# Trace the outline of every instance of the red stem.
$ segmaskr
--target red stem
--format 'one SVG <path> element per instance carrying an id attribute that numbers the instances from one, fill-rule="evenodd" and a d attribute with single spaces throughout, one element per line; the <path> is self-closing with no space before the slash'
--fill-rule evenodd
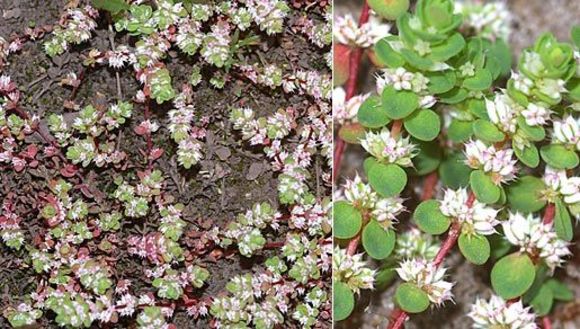
<path id="1" fill-rule="evenodd" d="M 460 234 L 461 230 L 461 224 L 456 221 L 452 225 L 449 231 L 446 239 L 442 245 L 435 258 L 432 264 L 436 267 L 439 267 L 442 263 L 445 258 L 449 253 L 455 245 Z M 407 313 L 397 308 L 398 309 L 393 310 L 393 317 L 391 317 L 395 320 L 390 322 L 387 328 L 390 329 L 398 329 L 402 328 L 407 317 Z M 468 198 L 466 204 L 468 207 L 472 207 L 475 200 L 475 194 L 471 191 Z"/>
<path id="2" fill-rule="evenodd" d="M 548 316 L 544 316 L 543 318 L 542 316 L 542 321 L 543 329 L 552 329 L 552 324 L 550 318 Z"/>
<path id="3" fill-rule="evenodd" d="M 555 204 L 551 203 L 550 203 L 546 206 L 543 218 L 543 222 L 544 224 L 548 224 L 552 223 L 553 220 L 555 215 Z"/>
<path id="4" fill-rule="evenodd" d="M 346 84 L 346 94 L 345 101 L 347 101 L 355 95 L 357 84 L 357 79 L 360 67 L 360 63 L 364 49 L 360 48 L 356 48 L 351 51 L 349 59 L 349 75 Z M 335 141 L 335 147 L 333 159 L 333 179 L 335 182 L 339 174 L 343 155 L 346 148 L 346 144 L 338 135 Z M 369 21 L 370 11 L 367 1 L 364 1 L 363 7 L 359 19 L 359 26 L 361 26 Z"/>
<path id="5" fill-rule="evenodd" d="M 432 198 L 433 197 L 438 180 L 438 175 L 436 171 L 430 173 L 424 180 L 423 192 L 421 198 L 422 201 L 428 200 Z"/>
<path id="6" fill-rule="evenodd" d="M 146 155 L 148 163 L 148 168 L 151 169 L 152 167 L 152 163 L 151 154 L 153 146 L 152 137 L 151 138 L 151 133 L 150 131 L 146 134 L 147 150 L 147 155 Z M 145 104 L 145 108 L 144 115 L 145 120 L 149 120 L 150 118 L 150 114 L 149 99 L 147 99 Z"/>
<path id="7" fill-rule="evenodd" d="M 361 237 L 359 236 L 361 235 L 358 235 L 350 241 L 347 247 L 347 255 L 351 256 L 355 254 L 358 247 L 359 242 Z"/>
<path id="8" fill-rule="evenodd" d="M 396 138 L 400 133 L 402 129 L 402 124 L 403 124 L 402 120 L 395 120 L 392 125 L 391 130 L 391 137 Z"/>

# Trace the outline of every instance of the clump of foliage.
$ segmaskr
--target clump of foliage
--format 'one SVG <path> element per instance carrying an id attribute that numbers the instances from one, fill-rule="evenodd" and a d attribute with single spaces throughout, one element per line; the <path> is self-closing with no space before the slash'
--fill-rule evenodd
<path id="1" fill-rule="evenodd" d="M 377 34 L 383 24 L 373 17 L 369 22 L 342 24 L 335 32 L 339 50 L 349 52 L 351 57 L 367 53 L 377 68 L 376 93 L 355 96 L 356 76 L 347 76 L 346 91 L 337 85 L 334 93 L 338 96 L 338 143 L 360 144 L 368 156 L 364 162 L 364 179 L 357 175 L 341 184 L 339 200 L 334 202 L 335 257 L 333 263 L 335 322 L 348 318 L 356 305 L 356 296 L 360 290 L 386 286 L 397 276 L 401 279 L 394 296 L 396 307 L 388 328 L 401 328 L 411 314 L 423 312 L 433 306 L 442 307 L 453 300 L 453 282 L 444 266 L 446 257 L 456 245 L 464 258 L 475 266 L 491 263 L 491 284 L 494 294 L 491 299 L 477 298 L 469 315 L 475 328 L 536 328 L 537 317 L 548 317 L 555 301 L 572 299 L 571 290 L 553 276 L 571 254 L 569 247 L 574 235 L 573 218 L 580 218 L 580 179 L 577 175 L 579 162 L 578 71 L 578 27 L 572 30 L 572 43 L 560 42 L 550 33 L 542 34 L 532 46 L 524 50 L 512 71 L 508 42 L 510 14 L 502 3 L 456 2 L 449 0 L 418 0 L 413 12 L 401 12 L 393 18 L 388 6 L 404 5 L 404 1 L 368 1 L 374 11 L 388 19 L 396 19 L 396 32 Z M 407 233 L 402 222 L 406 211 L 411 215 L 409 226 L 424 233 Z M 408 209 L 408 198 L 421 199 L 416 207 Z M 335 62 L 337 72 L 345 72 L 345 63 Z M 370 258 L 381 264 L 377 270 L 370 265 Z M 439 247 L 434 243 L 439 235 L 445 237 Z"/>
<path id="2" fill-rule="evenodd" d="M 330 325 L 330 272 L 331 268 L 330 175 L 332 142 L 330 53 L 332 8 L 328 2 L 307 5 L 280 0 L 248 0 L 211 2 L 162 0 L 71 1 L 53 27 L 29 28 L 23 34 L 0 40 L 0 166 L 8 179 L 20 179 L 34 173 L 35 185 L 30 187 L 32 201 L 24 201 L 15 193 L 1 194 L 0 233 L 4 246 L 18 261 L 19 266 L 34 274 L 29 283 L 36 286 L 22 296 L 16 296 L 2 312 L 12 327 L 56 325 L 69 328 L 114 327 L 169 329 L 178 327 L 173 316 L 180 311 L 190 316 L 188 326 L 210 328 L 272 328 L 285 327 L 318 328 Z M 205 230 L 188 215 L 188 206 L 173 192 L 184 176 L 205 175 L 199 164 L 210 151 L 205 140 L 211 130 L 230 126 L 240 135 L 231 136 L 236 146 L 266 158 L 279 195 L 268 196 L 235 217 Z M 63 111 L 35 113 L 25 98 L 26 90 L 3 71 L 25 45 L 41 42 L 45 55 L 56 62 L 66 53 L 79 57 L 84 70 L 65 74 L 60 85 L 71 90 L 71 97 L 63 103 Z M 291 107 L 260 110 L 261 116 L 245 104 L 228 104 L 228 115 L 218 121 L 195 101 L 198 90 L 231 90 L 241 98 L 243 84 L 264 92 L 270 98 L 285 98 Z M 288 31 L 304 40 L 317 69 L 308 70 L 274 62 L 261 61 L 260 49 Z M 233 257 L 251 258 L 256 266 L 233 277 L 210 294 L 205 289 L 216 280 L 210 262 L 226 262 Z M 117 94 L 80 99 L 78 89 L 97 70 L 110 70 L 116 79 Z M 120 76 L 136 80 L 139 88 L 133 95 L 124 95 Z M 99 33 L 109 33 L 109 45 L 89 42 Z M 177 70 L 189 70 L 185 84 L 176 87 Z M 112 173 L 113 178 L 106 182 L 94 176 Z M 137 145 L 123 145 L 129 133 Z M 167 163 L 176 165 L 169 173 Z M 26 229 L 34 221 L 34 230 Z"/>

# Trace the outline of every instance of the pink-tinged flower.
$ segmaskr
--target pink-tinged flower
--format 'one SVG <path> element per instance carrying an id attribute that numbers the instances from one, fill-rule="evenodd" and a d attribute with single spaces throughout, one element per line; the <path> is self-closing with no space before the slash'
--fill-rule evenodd
<path id="1" fill-rule="evenodd" d="M 538 327 L 535 321 L 537 316 L 531 311 L 531 307 L 524 307 L 522 301 L 518 300 L 512 303 L 506 303 L 501 297 L 493 295 L 489 301 L 478 298 L 471 308 L 471 312 L 467 315 L 474 321 L 473 328 L 478 329 L 503 328 L 518 329 L 537 329 Z"/>
<path id="2" fill-rule="evenodd" d="M 497 150 L 493 145 L 488 147 L 480 140 L 466 142 L 465 146 L 466 164 L 473 169 L 480 169 L 487 173 L 491 174 L 491 177 L 495 184 L 499 185 L 514 179 L 516 174 L 516 167 L 515 165 L 517 161 L 513 157 L 513 150 L 508 148 Z"/>
<path id="3" fill-rule="evenodd" d="M 545 125 L 550 118 L 551 111 L 542 104 L 529 103 L 526 109 L 521 112 L 522 115 L 525 119 L 527 124 L 531 126 L 537 126 Z"/>
<path id="4" fill-rule="evenodd" d="M 467 206 L 468 194 L 466 189 L 452 190 L 447 188 L 443 199 L 440 203 L 440 210 L 445 215 L 456 219 L 462 223 L 462 228 L 463 232 L 472 233 L 483 235 L 490 235 L 496 232 L 494 227 L 500 223 L 496 218 L 498 211 L 476 200 L 472 203 L 474 204 L 470 207 Z"/>
<path id="5" fill-rule="evenodd" d="M 372 131 L 367 132 L 365 136 L 361 141 L 361 146 L 368 152 L 382 162 L 394 163 L 406 167 L 412 166 L 412 162 L 411 159 L 417 154 L 416 151 L 415 145 L 409 142 L 409 138 L 393 138 L 388 129 L 384 129 L 381 131 L 376 133 Z"/>
<path id="6" fill-rule="evenodd" d="M 446 272 L 446 268 L 437 268 L 431 263 L 424 259 L 418 258 L 413 259 L 404 260 L 396 270 L 402 280 L 415 284 L 420 289 L 427 293 L 429 300 L 434 303 L 439 305 L 448 300 L 452 300 L 453 296 L 451 290 L 454 284 L 443 280 Z"/>
<path id="7" fill-rule="evenodd" d="M 507 95 L 503 94 L 496 94 L 494 100 L 492 101 L 486 99 L 485 102 L 487 113 L 490 119 L 490 121 L 500 128 L 503 132 L 510 133 L 515 133 L 517 124 L 516 120 L 518 112 L 516 108 L 518 106 Z"/>
<path id="8" fill-rule="evenodd" d="M 520 251 L 524 252 L 540 257 L 552 271 L 558 266 L 564 263 L 563 258 L 571 254 L 568 248 L 568 243 L 558 238 L 553 228 L 553 224 L 544 224 L 541 219 L 530 214 L 526 217 L 519 213 L 510 213 L 509 220 L 503 222 L 502 224 L 505 236 L 510 243 L 520 247 Z"/>
<path id="9" fill-rule="evenodd" d="M 576 119 L 570 115 L 569 115 L 560 120 L 555 120 L 553 123 L 553 131 L 552 138 L 553 142 L 564 144 L 574 147 L 578 150 L 580 150 L 580 122 Z"/>
<path id="10" fill-rule="evenodd" d="M 363 102 L 370 96 L 370 93 L 366 94 L 356 95 L 347 101 L 346 99 L 346 94 L 343 88 L 339 87 L 334 89 L 333 94 L 333 118 L 341 124 L 348 120 L 357 121 L 356 116 L 357 118 L 358 111 Z"/>

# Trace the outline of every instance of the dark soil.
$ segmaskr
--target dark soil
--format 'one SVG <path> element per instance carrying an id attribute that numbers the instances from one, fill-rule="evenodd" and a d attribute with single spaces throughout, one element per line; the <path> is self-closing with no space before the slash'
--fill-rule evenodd
<path id="1" fill-rule="evenodd" d="M 210 123 L 204 149 L 204 159 L 189 171 L 178 166 L 174 151 L 176 147 L 165 127 L 168 122 L 166 112 L 171 109 L 170 102 L 163 106 L 152 106 L 152 119 L 160 123 L 161 129 L 152 135 L 154 146 L 165 148 L 165 153 L 154 165 L 165 173 L 165 192 L 187 206 L 183 218 L 188 224 L 186 231 L 203 231 L 215 226 L 223 227 L 238 214 L 245 211 L 257 202 L 267 201 L 277 204 L 277 178 L 269 168 L 269 163 L 260 148 L 252 148 L 243 142 L 228 120 L 230 107 L 235 104 L 248 104 L 260 115 L 272 114 L 279 108 L 294 106 L 302 107 L 310 101 L 304 96 L 288 96 L 279 91 L 261 89 L 242 79 L 228 83 L 224 90 L 216 90 L 206 81 L 194 89 L 195 108 L 199 115 L 209 117 Z M 22 106 L 31 114 L 60 113 L 70 112 L 62 104 L 71 97 L 71 89 L 59 85 L 60 80 L 70 72 L 80 73 L 83 69 L 81 55 L 93 48 L 104 50 L 110 49 L 109 34 L 105 20 L 101 18 L 99 28 L 91 40 L 52 60 L 44 53 L 41 41 L 27 43 L 22 51 L 10 57 L 4 72 L 16 82 L 25 96 Z M 117 134 L 117 141 L 129 159 L 124 170 L 90 167 L 81 170 L 81 175 L 95 196 L 92 200 L 85 198 L 96 211 L 112 207 L 113 200 L 105 196 L 114 188 L 113 179 L 121 173 L 127 179 L 146 167 L 141 151 L 146 148 L 145 140 L 133 132 L 134 127 L 143 120 L 143 108 L 136 104 L 131 120 Z M 0 201 L 13 192 L 19 215 L 29 213 L 22 224 L 28 242 L 45 227 L 38 215 L 39 194 L 47 191 L 46 184 L 48 179 L 58 178 L 59 172 L 41 163 L 39 167 L 18 174 L 11 171 L 0 172 Z M 21 34 L 25 27 L 51 25 L 57 22 L 66 4 L 64 0 L 30 0 L 24 1 L 0 0 L 0 35 L 7 39 L 14 33 Z M 113 102 L 118 99 L 130 100 L 140 87 L 130 68 L 120 74 L 122 95 L 118 95 L 115 72 L 104 68 L 87 71 L 75 99 L 80 107 L 97 102 Z M 277 37 L 265 40 L 258 51 L 267 56 L 268 63 L 289 64 L 292 68 L 320 69 L 323 51 L 310 44 L 304 37 L 288 30 Z M 39 281 L 34 271 L 23 262 L 26 256 L 26 251 L 15 252 L 5 247 L 0 247 L 0 310 L 9 305 L 15 305 L 19 298 L 35 290 Z M 152 232 L 157 226 L 159 214 L 155 213 L 134 221 L 125 221 L 117 236 L 121 243 L 112 255 L 116 260 L 114 276 L 131 279 L 136 296 L 152 290 L 150 281 L 145 278 L 141 270 L 146 262 L 127 254 L 123 247 L 127 237 L 143 231 Z M 214 296 L 221 291 L 231 277 L 258 269 L 259 261 L 233 254 L 214 263 L 206 254 L 198 262 L 206 265 L 211 274 L 209 282 L 198 295 Z M 194 61 L 183 57 L 176 51 L 168 66 L 176 89 L 187 81 Z M 173 320 L 178 328 L 208 328 L 206 320 L 194 321 L 178 308 Z M 57 328 L 47 311 L 40 322 L 40 328 Z M 115 36 L 115 44 L 130 42 L 123 34 Z M 6 319 L 0 316 L 0 328 L 10 328 Z M 123 323 L 105 328 L 128 328 L 128 323 Z M 253 53 L 247 62 L 252 63 L 259 59 Z M 88 244 L 94 247 L 100 242 L 96 239 Z M 313 175 L 311 186 L 316 186 L 316 175 Z M 193 243 L 192 238 L 185 238 L 185 244 Z M 268 240 L 281 240 L 275 236 L 270 236 Z M 79 183 L 78 177 L 68 181 Z M 207 78 L 212 72 L 204 72 Z M 95 256 L 101 252 L 95 249 Z"/>

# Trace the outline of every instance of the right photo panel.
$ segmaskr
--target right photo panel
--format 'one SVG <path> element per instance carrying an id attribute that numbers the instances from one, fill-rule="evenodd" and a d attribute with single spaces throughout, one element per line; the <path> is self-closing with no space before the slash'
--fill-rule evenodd
<path id="1" fill-rule="evenodd" d="M 580 2 L 560 0 L 471 1 L 434 0 L 335 0 L 333 23 L 333 104 L 334 138 L 333 171 L 333 321 L 335 329 L 418 329 L 487 328 L 491 329 L 580 328 L 580 248 L 578 244 L 580 211 Z"/>

